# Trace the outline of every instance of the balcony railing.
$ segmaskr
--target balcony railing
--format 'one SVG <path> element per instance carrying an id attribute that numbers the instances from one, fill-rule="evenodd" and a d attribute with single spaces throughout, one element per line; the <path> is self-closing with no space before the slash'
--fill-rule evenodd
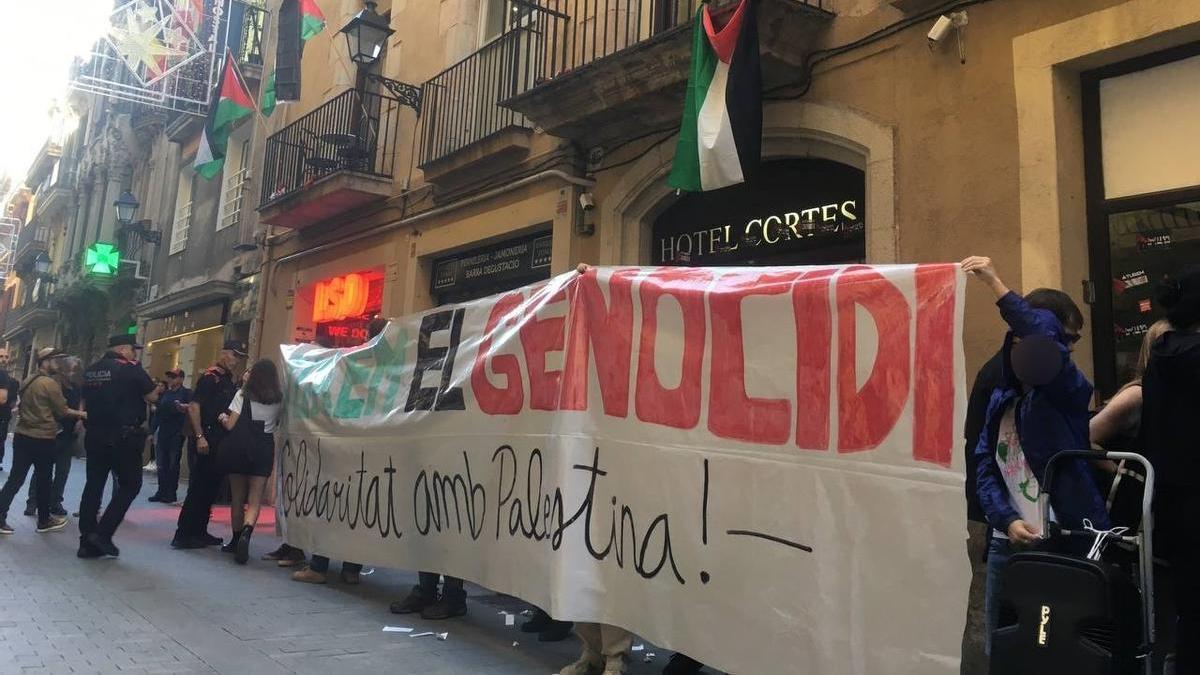
<path id="1" fill-rule="evenodd" d="M 538 84 L 619 52 L 668 31 L 691 23 L 702 0 L 511 0 L 532 16 L 534 21 L 544 25 L 549 46 L 545 52 L 546 57 L 537 61 L 533 83 Z M 791 0 L 798 4 L 821 10 L 828 9 L 833 0 Z M 712 4 L 719 6 L 733 4 L 734 0 L 717 0 Z"/>
<path id="2" fill-rule="evenodd" d="M 299 119 L 267 139 L 262 180 L 260 209 L 300 191 L 327 176 L 340 172 L 347 172 L 388 179 L 393 176 L 400 109 L 400 103 L 391 97 L 352 89 L 344 92 Z"/>
<path id="3" fill-rule="evenodd" d="M 533 84 L 538 62 L 546 59 L 544 34 L 545 16 L 528 14 L 512 28 L 465 59 L 447 69 L 425 83 L 423 107 L 425 111 L 420 164 L 428 164 L 506 128 L 531 126 L 524 115 L 503 107 L 499 103 L 527 90 Z"/>
<path id="4" fill-rule="evenodd" d="M 28 223 L 18 232 L 15 260 L 15 265 L 19 272 L 24 272 L 29 266 L 32 259 L 37 253 L 49 250 L 50 227 L 33 223 Z"/>
<path id="5" fill-rule="evenodd" d="M 173 255 L 181 252 L 186 248 L 191 221 L 192 213 L 192 201 L 189 200 L 177 209 L 172 228 L 169 250 L 169 255 Z"/>

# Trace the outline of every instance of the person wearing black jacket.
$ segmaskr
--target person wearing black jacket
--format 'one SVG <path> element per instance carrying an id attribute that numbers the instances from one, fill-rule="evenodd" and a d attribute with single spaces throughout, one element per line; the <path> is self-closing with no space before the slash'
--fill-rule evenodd
<path id="1" fill-rule="evenodd" d="M 0 471 L 3 471 L 3 462 L 9 429 L 13 410 L 18 398 L 19 382 L 10 375 L 8 370 L 10 362 L 10 356 L 8 350 L 0 348 Z"/>
<path id="2" fill-rule="evenodd" d="M 1200 425 L 1195 420 L 1200 407 L 1200 265 L 1191 265 L 1163 284 L 1158 293 L 1158 306 L 1165 308 L 1173 329 L 1165 333 L 1153 346 L 1142 384 L 1143 398 L 1141 429 L 1141 446 L 1154 467 L 1157 480 L 1154 506 L 1156 553 L 1170 561 L 1177 621 L 1176 674 L 1191 675 L 1200 673 L 1200 551 L 1200 490 L 1195 486 L 1200 472 Z"/>

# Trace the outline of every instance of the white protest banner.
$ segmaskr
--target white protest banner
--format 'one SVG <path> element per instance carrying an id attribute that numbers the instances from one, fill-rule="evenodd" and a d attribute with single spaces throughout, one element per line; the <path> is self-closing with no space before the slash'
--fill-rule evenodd
<path id="1" fill-rule="evenodd" d="M 502 295 L 393 320 L 383 334 L 355 349 L 283 346 L 288 381 L 286 422 L 281 433 L 279 511 L 289 543 L 331 557 L 396 568 L 443 572 L 525 599 L 562 620 L 609 622 L 737 675 L 764 673 L 956 674 L 969 577 L 959 436 L 964 405 L 962 348 L 963 279 L 957 265 L 861 266 L 804 268 L 592 268 Z"/>

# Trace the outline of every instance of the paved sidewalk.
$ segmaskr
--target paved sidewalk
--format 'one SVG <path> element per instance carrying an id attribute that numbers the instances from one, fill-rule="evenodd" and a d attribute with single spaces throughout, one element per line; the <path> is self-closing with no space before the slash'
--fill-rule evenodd
<path id="1" fill-rule="evenodd" d="M 24 490 L 15 502 L 8 520 L 17 533 L 0 539 L 0 673 L 246 673 L 262 675 L 281 673 L 341 674 L 382 672 L 439 675 L 472 673 L 548 675 L 578 655 L 576 639 L 548 645 L 505 625 L 500 610 L 519 611 L 527 607 L 519 601 L 471 587 L 470 612 L 465 618 L 437 623 L 389 614 L 388 603 L 406 593 L 417 575 L 378 568 L 356 588 L 337 582 L 338 561 L 333 563 L 330 583 L 321 587 L 291 582 L 290 571 L 257 559 L 279 544 L 268 526 L 254 536 L 251 563 L 241 568 L 214 548 L 201 551 L 174 551 L 168 546 L 179 509 L 146 502 L 156 485 L 148 473 L 143 490 L 116 538 L 123 555 L 115 560 L 83 561 L 74 557 L 78 542 L 75 520 L 62 532 L 40 535 L 34 531 L 35 519 L 23 516 Z M 83 460 L 75 460 L 68 489 L 67 510 L 76 510 L 84 477 Z M 669 655 L 647 644 L 645 649 L 658 653 L 653 663 L 645 663 L 638 653 L 630 675 L 658 674 Z M 416 631 L 449 631 L 447 641 L 381 632 L 384 625 L 412 626 Z M 228 535 L 228 508 L 224 508 L 210 529 L 214 534 Z"/>

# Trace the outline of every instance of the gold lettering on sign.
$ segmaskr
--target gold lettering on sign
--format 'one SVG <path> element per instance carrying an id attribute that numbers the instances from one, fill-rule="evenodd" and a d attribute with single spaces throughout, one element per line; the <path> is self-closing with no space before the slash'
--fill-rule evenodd
<path id="1" fill-rule="evenodd" d="M 1041 618 L 1038 633 L 1038 646 L 1046 646 L 1047 642 L 1047 627 L 1050 620 L 1051 611 L 1049 605 L 1043 605 L 1041 608 Z"/>

